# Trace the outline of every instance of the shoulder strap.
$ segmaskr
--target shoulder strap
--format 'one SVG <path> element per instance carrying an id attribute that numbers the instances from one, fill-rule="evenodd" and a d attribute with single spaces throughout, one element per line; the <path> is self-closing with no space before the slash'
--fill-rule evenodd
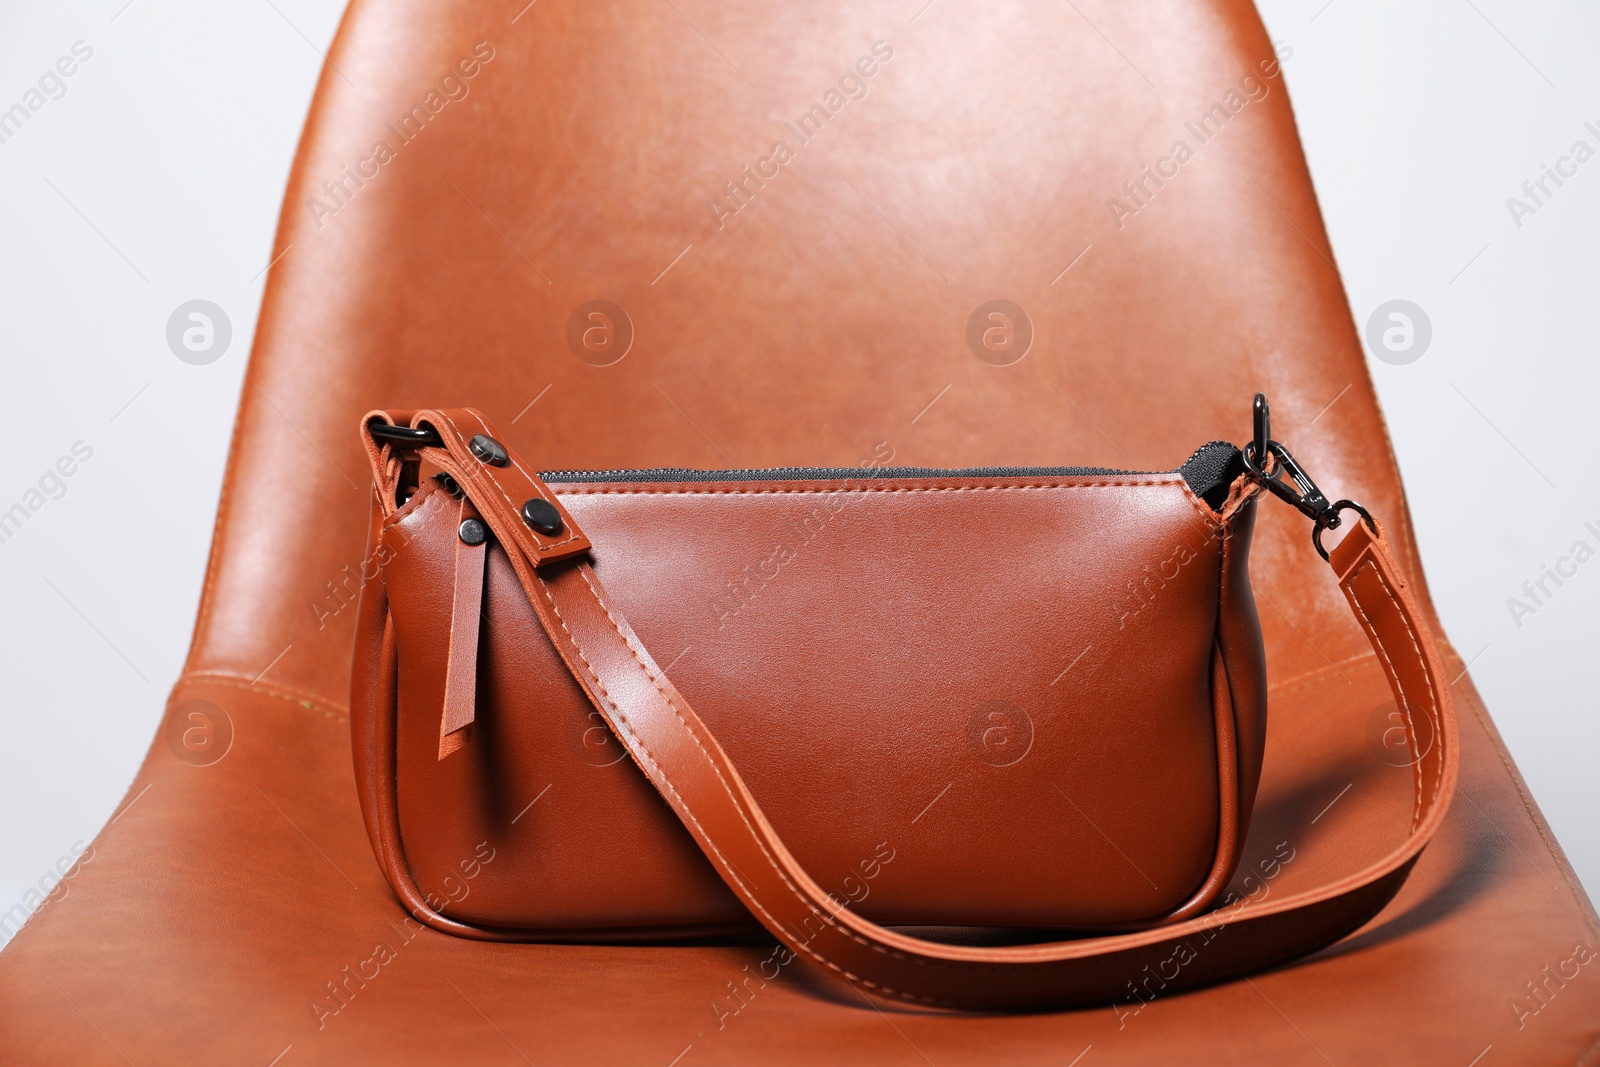
<path id="1" fill-rule="evenodd" d="M 851 911 L 808 876 L 776 834 L 725 752 L 619 613 L 589 564 L 564 552 L 580 534 L 563 512 L 564 530 L 532 536 L 512 501 L 517 492 L 553 501 L 555 496 L 513 456 L 503 468 L 476 460 L 464 433 L 492 434 L 480 414 L 470 409 L 418 413 L 413 424 L 437 427 L 443 442 L 423 452 L 462 483 L 503 545 L 524 548 L 508 554 L 551 640 L 596 709 L 694 838 L 721 877 L 757 919 L 796 956 L 874 994 L 915 1004 L 966 1009 L 1015 1009 L 1118 1001 L 1149 973 L 1161 973 L 1163 990 L 1172 991 L 1259 970 L 1319 949 L 1359 927 L 1391 899 L 1444 818 L 1459 770 L 1456 728 L 1449 690 L 1434 642 L 1377 523 L 1355 526 L 1329 554 L 1339 584 L 1378 656 L 1415 743 L 1418 719 L 1426 720 L 1434 740 L 1420 756 L 1408 836 L 1398 847 L 1359 873 L 1312 891 L 1229 905 L 1199 917 L 1139 932 L 1017 947 L 978 947 L 930 941 L 878 925 Z"/>

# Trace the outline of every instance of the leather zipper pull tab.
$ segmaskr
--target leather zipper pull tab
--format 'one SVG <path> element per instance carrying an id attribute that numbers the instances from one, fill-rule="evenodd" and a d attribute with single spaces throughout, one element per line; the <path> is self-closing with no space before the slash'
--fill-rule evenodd
<path id="1" fill-rule="evenodd" d="M 477 661 L 488 530 L 469 499 L 464 494 L 461 499 L 460 520 L 456 544 L 454 586 L 438 758 L 442 759 L 466 745 L 475 718 Z"/>

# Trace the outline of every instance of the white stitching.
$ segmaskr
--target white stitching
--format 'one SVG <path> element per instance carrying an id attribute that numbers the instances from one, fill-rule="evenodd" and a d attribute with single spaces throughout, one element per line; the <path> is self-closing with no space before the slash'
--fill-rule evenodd
<path id="1" fill-rule="evenodd" d="M 1382 588 L 1399 614 L 1425 671 L 1426 665 L 1408 619 L 1374 562 L 1370 558 L 1351 571 L 1344 584 L 1351 594 L 1350 601 L 1381 660 L 1402 708 L 1411 742 L 1418 755 L 1412 765 L 1415 772 L 1415 798 L 1411 831 L 1414 832 L 1420 821 L 1424 792 L 1421 763 L 1426 754 L 1422 751 L 1404 686 L 1375 626 L 1362 606 L 1354 588 L 1354 580 L 1371 567 Z M 1434 726 L 1434 742 L 1443 744 L 1436 713 L 1429 713 Z M 1432 703 L 1431 687 L 1428 692 Z"/>
<path id="2" fill-rule="evenodd" d="M 746 824 L 778 874 L 805 905 L 815 911 L 817 907 L 804 897 L 767 850 L 759 835 L 744 814 L 738 798 L 718 766 L 684 717 L 682 712 L 668 694 L 632 643 L 628 641 L 619 624 L 590 580 L 587 568 L 581 568 L 580 573 L 611 625 L 664 700 L 701 751 Z M 846 930 L 840 930 L 861 945 L 911 962 L 922 962 L 896 951 L 875 945 Z M 827 916 L 820 916 L 827 922 Z"/>
<path id="3" fill-rule="evenodd" d="M 557 482 L 551 492 L 556 494 L 587 495 L 730 495 L 867 493 L 871 492 L 894 493 L 976 492 L 1046 490 L 1068 490 L 1131 487 L 1178 486 L 1203 523 L 1215 533 L 1225 526 L 1224 520 L 1205 506 L 1180 477 L 1160 480 L 1065 483 L 1060 482 L 1021 484 L 912 487 L 878 484 L 869 479 L 846 479 L 843 487 L 818 485 L 793 488 L 735 489 L 622 489 L 610 487 L 621 483 L 593 483 Z M 667 482 L 660 484 L 682 484 Z"/>
<path id="4" fill-rule="evenodd" d="M 1084 489 L 1170 485 L 1174 482 L 1125 482 L 1024 484 L 912 487 L 852 482 L 842 487 L 815 486 L 799 488 L 737 489 L 644 489 L 575 488 L 580 485 L 593 485 L 598 483 L 581 483 L 559 482 L 554 484 L 562 487 L 558 492 L 578 495 L 750 495 L 791 493 L 798 494 L 824 494 L 862 492 L 907 493 L 1002 491 L 1013 490 Z"/>
<path id="5" fill-rule="evenodd" d="M 1381 568 L 1374 566 L 1373 573 L 1399 615 L 1428 684 L 1425 688 L 1429 698 L 1430 707 L 1428 712 L 1434 731 L 1433 744 L 1442 748 L 1445 742 L 1442 715 L 1434 696 L 1434 692 L 1437 681 L 1433 676 L 1432 668 L 1422 650 L 1420 642 L 1404 608 L 1385 577 Z M 1443 779 L 1442 771 L 1436 778 L 1429 804 L 1436 802 Z M 1420 795 L 1421 757 L 1418 758 L 1419 790 Z"/>
<path id="6" fill-rule="evenodd" d="M 541 559 L 551 550 L 578 540 L 582 535 L 575 525 L 571 525 L 572 533 L 565 539 L 545 545 L 531 541 Z M 515 516 L 518 507 L 497 480 L 489 473 L 483 471 L 484 479 L 495 488 Z M 448 424 L 459 440 L 464 435 L 446 410 L 439 409 L 434 412 Z M 537 479 L 532 477 L 513 456 L 511 461 L 518 471 L 528 478 L 536 489 L 543 484 Z M 482 418 L 474 413 L 474 417 L 484 432 L 485 436 L 492 436 Z M 541 496 L 555 504 L 550 498 L 551 494 L 541 491 Z M 472 484 L 473 478 L 466 478 L 467 483 Z"/>
<path id="7" fill-rule="evenodd" d="M 225 686 L 251 692 L 258 692 L 318 713 L 334 721 L 348 725 L 349 719 L 328 709 L 343 707 L 315 695 L 292 688 L 269 682 L 252 681 L 239 675 L 234 675 L 216 670 L 202 670 L 184 673 L 174 685 L 172 691 L 175 695 L 185 684 Z"/>
<path id="8" fill-rule="evenodd" d="M 925 962 L 868 942 L 852 932 L 839 926 L 805 897 L 782 870 L 749 820 L 720 770 L 693 731 L 629 642 L 587 576 L 579 571 L 612 626 L 702 753 L 772 868 L 801 903 L 825 923 L 864 947 L 913 963 Z M 540 588 L 572 646 L 601 695 L 616 715 L 618 727 L 625 731 L 655 769 L 664 785 L 683 806 L 684 814 L 708 841 L 714 841 L 648 748 L 627 723 L 619 706 L 606 689 L 566 623 L 546 583 L 540 580 Z M 797 939 L 797 947 L 819 963 L 849 979 L 885 994 L 911 1001 L 940 1006 L 953 1003 L 922 997 L 875 983 L 846 970 Z M 755 907 L 777 925 L 784 925 L 760 904 L 729 859 L 728 866 L 735 880 L 747 889 Z M 934 961 L 954 967 L 971 967 L 954 961 Z"/>

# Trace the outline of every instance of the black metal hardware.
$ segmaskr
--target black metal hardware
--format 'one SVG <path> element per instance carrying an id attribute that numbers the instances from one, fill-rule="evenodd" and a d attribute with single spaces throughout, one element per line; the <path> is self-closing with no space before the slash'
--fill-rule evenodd
<path id="1" fill-rule="evenodd" d="M 1253 438 L 1243 451 L 1243 462 L 1249 475 L 1274 495 L 1295 507 L 1314 522 L 1313 543 L 1325 561 L 1329 555 L 1320 542 L 1323 530 L 1338 528 L 1342 522 L 1341 513 L 1346 510 L 1356 510 L 1375 533 L 1377 528 L 1369 512 L 1359 504 L 1347 499 L 1331 503 L 1286 446 L 1271 437 L 1270 407 L 1264 394 L 1256 393 L 1253 407 Z"/>
<path id="2" fill-rule="evenodd" d="M 443 447 L 443 440 L 431 426 L 415 427 L 405 427 L 374 420 L 368 424 L 368 432 L 375 438 L 393 444 L 411 447 Z"/>
<path id="3" fill-rule="evenodd" d="M 1333 528 L 1339 526 L 1338 513 L 1344 510 L 1354 510 L 1360 514 L 1369 528 L 1376 534 L 1377 530 L 1376 522 L 1366 508 L 1346 498 L 1332 504 L 1330 510 L 1333 516 L 1333 522 L 1319 523 L 1313 528 L 1313 542 L 1318 552 L 1325 561 L 1329 561 L 1329 554 L 1322 544 L 1321 537 L 1324 529 Z"/>
<path id="4" fill-rule="evenodd" d="M 493 438 L 483 434 L 473 435 L 469 443 L 469 449 L 475 457 L 484 463 L 499 467 L 505 467 L 509 462 L 509 456 L 503 445 Z"/>
<path id="5" fill-rule="evenodd" d="M 553 504 L 539 496 L 526 501 L 521 509 L 521 516 L 526 524 L 534 530 L 547 536 L 555 536 L 561 532 L 564 524 L 560 514 Z"/>
<path id="6" fill-rule="evenodd" d="M 488 533 L 486 525 L 480 520 L 475 518 L 468 518 L 461 523 L 458 531 L 461 541 L 470 546 L 476 546 L 481 544 L 487 539 Z"/>

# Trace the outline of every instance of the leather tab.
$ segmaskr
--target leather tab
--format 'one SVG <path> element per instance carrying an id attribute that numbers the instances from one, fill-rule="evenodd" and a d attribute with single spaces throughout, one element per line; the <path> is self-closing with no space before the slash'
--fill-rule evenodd
<path id="1" fill-rule="evenodd" d="M 438 756 L 441 760 L 466 745 L 475 718 L 476 672 L 487 540 L 471 545 L 458 537 L 456 541 L 454 587 L 446 676 Z M 462 497 L 459 522 L 477 517 L 477 512 L 468 498 Z"/>
<path id="2" fill-rule="evenodd" d="M 517 546 L 536 567 L 590 551 L 590 542 L 556 497 L 531 468 L 525 465 L 495 432 L 481 412 L 471 408 L 421 410 L 412 417 L 411 426 L 432 426 L 442 438 L 443 448 L 423 447 L 421 455 L 455 477 L 498 538 L 505 544 Z M 533 531 L 519 515 L 524 502 L 537 497 L 547 501 L 562 519 L 562 529 L 552 536 Z M 472 453 L 467 442 L 477 433 L 499 440 L 509 456 L 505 466 L 487 464 Z"/>
<path id="3" fill-rule="evenodd" d="M 375 410 L 362 415 L 360 437 L 372 471 L 374 491 L 383 516 L 392 515 L 399 505 L 397 491 L 406 474 L 406 466 L 410 464 L 413 487 L 415 475 L 415 458 L 408 459 L 400 450 L 376 440 L 368 431 L 369 425 L 375 421 L 391 425 L 409 425 L 414 413 L 408 410 L 391 411 Z"/>

